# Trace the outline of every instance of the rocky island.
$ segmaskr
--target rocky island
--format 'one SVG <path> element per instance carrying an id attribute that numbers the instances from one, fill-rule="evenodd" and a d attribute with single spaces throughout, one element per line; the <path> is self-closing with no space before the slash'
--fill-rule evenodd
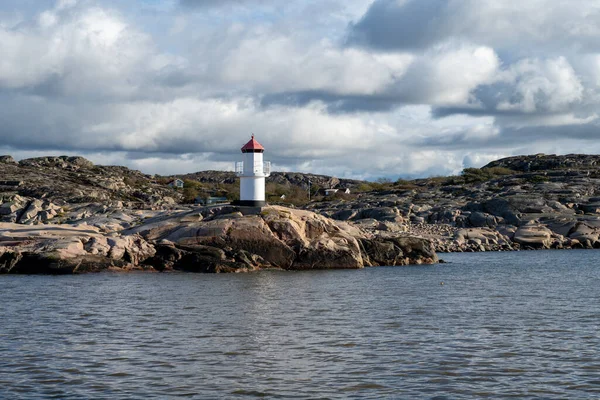
<path id="1" fill-rule="evenodd" d="M 310 209 L 338 220 L 349 220 L 369 231 L 381 230 L 385 233 L 406 232 L 431 239 L 438 252 L 486 251 L 587 248 L 600 248 L 600 156 L 571 154 L 562 156 L 538 154 L 539 155 L 510 157 L 493 162 L 481 168 L 466 168 L 460 176 L 438 177 L 389 183 L 348 203 L 334 201 L 310 204 Z"/>
<path id="2" fill-rule="evenodd" d="M 211 272 L 243 272 L 269 268 L 296 270 L 323 268 L 359 268 L 382 265 L 428 264 L 438 262 L 436 252 L 513 250 L 556 248 L 600 248 L 600 156 L 586 155 L 539 155 L 505 158 L 478 169 L 470 168 L 455 176 L 410 180 L 366 182 L 314 175 L 275 172 L 267 181 L 267 194 L 272 205 L 256 210 L 228 205 L 204 206 L 187 204 L 199 191 L 235 199 L 236 178 L 234 173 L 209 171 L 177 177 L 151 176 L 122 167 L 96 165 L 81 157 L 45 157 L 16 161 L 9 156 L 0 157 L 0 273 L 77 273 L 107 270 L 129 270 Z M 187 183 L 183 191 L 169 187 L 167 183 L 176 177 Z M 308 189 L 308 178 L 313 186 L 312 201 L 298 200 Z M 332 194 L 324 189 L 345 189 Z"/>
<path id="3" fill-rule="evenodd" d="M 40 273 L 59 274 L 91 272 L 106 270 L 152 270 L 159 271 L 180 270 L 194 272 L 243 272 L 269 268 L 293 270 L 336 268 L 359 268 L 382 265 L 430 264 L 439 261 L 430 240 L 408 235 L 386 238 L 378 237 L 348 223 L 337 221 L 310 211 L 277 206 L 252 209 L 227 205 L 203 207 L 177 204 L 182 200 L 182 194 L 166 185 L 165 181 L 120 167 L 96 166 L 81 157 L 46 157 L 15 162 L 10 156 L 0 158 L 2 196 L 0 232 L 0 273 Z"/>

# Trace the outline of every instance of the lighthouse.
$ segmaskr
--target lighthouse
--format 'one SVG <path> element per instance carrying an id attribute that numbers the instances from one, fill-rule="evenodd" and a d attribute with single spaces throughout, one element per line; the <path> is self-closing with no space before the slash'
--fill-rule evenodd
<path id="1" fill-rule="evenodd" d="M 259 207 L 265 206 L 265 178 L 270 175 L 270 162 L 263 161 L 264 147 L 252 135 L 251 140 L 241 148 L 243 155 L 243 162 L 236 162 L 236 173 L 240 178 L 240 200 L 239 204 L 242 206 Z"/>

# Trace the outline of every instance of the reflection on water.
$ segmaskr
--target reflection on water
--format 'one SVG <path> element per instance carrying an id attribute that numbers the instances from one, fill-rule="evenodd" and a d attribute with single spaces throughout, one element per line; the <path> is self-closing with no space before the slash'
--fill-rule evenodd
<path id="1" fill-rule="evenodd" d="M 0 276 L 0 398 L 154 398 L 177 397 L 202 398 L 450 398 L 512 397 L 517 398 L 600 398 L 599 270 L 597 251 L 538 252 L 462 254 L 442 255 L 450 264 L 414 267 L 377 268 L 354 271 L 267 272 L 239 275 L 152 274 L 105 274 L 60 277 L 40 276 Z"/>

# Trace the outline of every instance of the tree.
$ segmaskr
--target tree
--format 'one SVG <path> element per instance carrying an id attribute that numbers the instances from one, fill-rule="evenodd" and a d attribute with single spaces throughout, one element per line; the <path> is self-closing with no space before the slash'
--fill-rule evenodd
<path id="1" fill-rule="evenodd" d="M 183 200 L 186 203 L 194 203 L 196 198 L 198 197 L 203 186 L 200 182 L 192 180 L 186 179 L 185 181 L 184 179 Z"/>

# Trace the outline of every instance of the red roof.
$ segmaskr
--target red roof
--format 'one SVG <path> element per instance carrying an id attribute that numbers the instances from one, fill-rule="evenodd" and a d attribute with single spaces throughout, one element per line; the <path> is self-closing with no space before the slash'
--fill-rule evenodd
<path id="1" fill-rule="evenodd" d="M 256 150 L 260 150 L 264 151 L 264 147 L 257 141 L 254 139 L 254 135 L 253 134 L 251 140 L 242 147 L 242 152 L 244 152 Z"/>

